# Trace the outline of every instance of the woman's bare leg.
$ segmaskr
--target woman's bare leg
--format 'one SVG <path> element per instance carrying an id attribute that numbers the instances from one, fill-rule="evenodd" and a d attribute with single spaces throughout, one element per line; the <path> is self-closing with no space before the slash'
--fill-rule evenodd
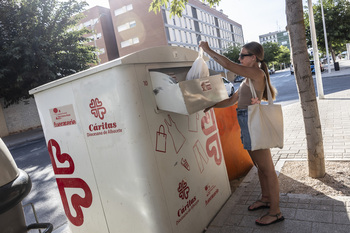
<path id="1" fill-rule="evenodd" d="M 263 149 L 265 150 L 249 151 L 249 153 L 253 161 L 256 165 L 258 169 L 259 178 L 261 186 L 262 191 L 262 195 L 268 195 L 270 203 L 270 209 L 269 214 L 274 215 L 280 213 L 279 202 L 279 186 L 278 179 L 272 159 L 270 149 Z M 276 217 L 266 216 L 258 221 L 264 223 L 268 223 L 276 220 Z"/>

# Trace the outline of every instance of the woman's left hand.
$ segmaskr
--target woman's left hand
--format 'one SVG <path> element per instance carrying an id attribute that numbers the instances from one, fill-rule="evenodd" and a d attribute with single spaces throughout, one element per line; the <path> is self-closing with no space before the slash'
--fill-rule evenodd
<path id="1" fill-rule="evenodd" d="M 261 102 L 258 97 L 254 98 L 251 98 L 251 103 L 252 105 L 256 104 L 260 104 Z"/>

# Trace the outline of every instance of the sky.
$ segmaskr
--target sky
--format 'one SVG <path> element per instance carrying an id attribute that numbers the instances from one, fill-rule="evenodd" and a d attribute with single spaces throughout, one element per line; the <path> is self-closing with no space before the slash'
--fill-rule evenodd
<path id="1" fill-rule="evenodd" d="M 223 13 L 227 15 L 232 20 L 242 25 L 243 29 L 243 33 L 245 42 L 259 41 L 259 35 L 267 34 L 267 33 L 281 30 L 285 30 L 286 25 L 285 4 L 285 0 L 239 0 L 221 0 L 220 4 L 216 9 L 218 10 L 223 9 Z M 86 0 L 91 7 L 98 5 L 110 8 L 109 7 L 108 0 Z"/>

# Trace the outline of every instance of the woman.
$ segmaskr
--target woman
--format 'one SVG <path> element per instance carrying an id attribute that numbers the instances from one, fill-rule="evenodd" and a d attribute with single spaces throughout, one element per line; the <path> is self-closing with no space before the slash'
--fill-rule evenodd
<path id="1" fill-rule="evenodd" d="M 237 111 L 237 116 L 241 129 L 241 139 L 244 146 L 258 170 L 258 174 L 261 187 L 262 197 L 248 207 L 248 211 L 252 211 L 264 208 L 269 208 L 269 212 L 260 218 L 256 220 L 256 224 L 265 226 L 285 220 L 279 208 L 279 186 L 278 181 L 271 155 L 270 149 L 265 149 L 252 151 L 247 122 L 248 116 L 248 105 L 261 102 L 259 100 L 267 100 L 267 92 L 265 83 L 265 75 L 273 97 L 274 99 L 276 94 L 275 90 L 271 85 L 267 67 L 263 60 L 264 58 L 264 51 L 262 46 L 256 42 L 252 42 L 244 45 L 241 51 L 239 59 L 241 64 L 234 63 L 225 57 L 217 53 L 210 48 L 207 42 L 201 41 L 199 46 L 210 56 L 217 62 L 225 68 L 236 74 L 247 78 L 242 83 L 238 91 L 229 98 L 212 106 L 216 108 L 222 108 L 230 106 L 238 102 Z M 253 99 L 250 91 L 248 79 L 252 81 L 259 99 Z M 209 108 L 204 111 L 208 111 Z"/>

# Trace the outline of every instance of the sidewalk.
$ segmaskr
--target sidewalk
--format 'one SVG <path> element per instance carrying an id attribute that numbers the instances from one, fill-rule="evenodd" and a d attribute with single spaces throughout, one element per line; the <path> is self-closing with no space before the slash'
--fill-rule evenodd
<path id="1" fill-rule="evenodd" d="M 323 64 L 323 66 L 325 69 L 324 73 L 323 71 L 322 73 L 322 77 L 325 78 L 329 77 L 340 76 L 349 75 L 350 73 L 350 71 L 347 69 L 350 69 L 350 60 L 344 59 L 343 59 L 335 61 L 339 63 L 339 70 L 337 71 L 335 71 L 334 67 L 334 63 L 331 63 L 330 65 L 331 69 L 331 73 L 328 73 L 328 64 Z"/>
<path id="2" fill-rule="evenodd" d="M 207 233 L 249 232 L 254 233 L 260 232 L 279 233 L 287 232 L 292 233 L 324 233 L 329 232 L 348 233 L 350 228 L 350 197 L 334 197 L 318 198 L 307 195 L 285 194 L 281 194 L 281 210 L 286 220 L 282 222 L 269 226 L 265 227 L 256 226 L 254 221 L 267 211 L 261 210 L 252 212 L 247 210 L 248 205 L 259 198 L 260 194 L 260 189 L 257 176 L 257 170 L 253 167 L 208 227 Z M 325 156 L 326 160 L 350 160 L 350 107 L 350 88 L 347 90 L 326 95 L 324 99 L 318 101 L 318 104 L 322 126 Z M 283 107 L 285 130 L 285 144 L 283 149 L 271 149 L 272 157 L 276 167 L 277 172 L 281 170 L 284 161 L 288 160 L 303 159 L 307 159 L 306 142 L 302 112 L 299 102 L 294 104 L 288 105 Z M 44 136 L 41 128 L 2 138 L 8 147 L 34 140 L 38 140 Z M 322 77 L 327 78 L 348 75 L 350 79 L 350 60 L 339 60 L 340 68 L 339 72 L 332 70 L 331 75 L 326 71 L 322 73 Z M 60 229 L 55 229 L 55 233 Z"/>

